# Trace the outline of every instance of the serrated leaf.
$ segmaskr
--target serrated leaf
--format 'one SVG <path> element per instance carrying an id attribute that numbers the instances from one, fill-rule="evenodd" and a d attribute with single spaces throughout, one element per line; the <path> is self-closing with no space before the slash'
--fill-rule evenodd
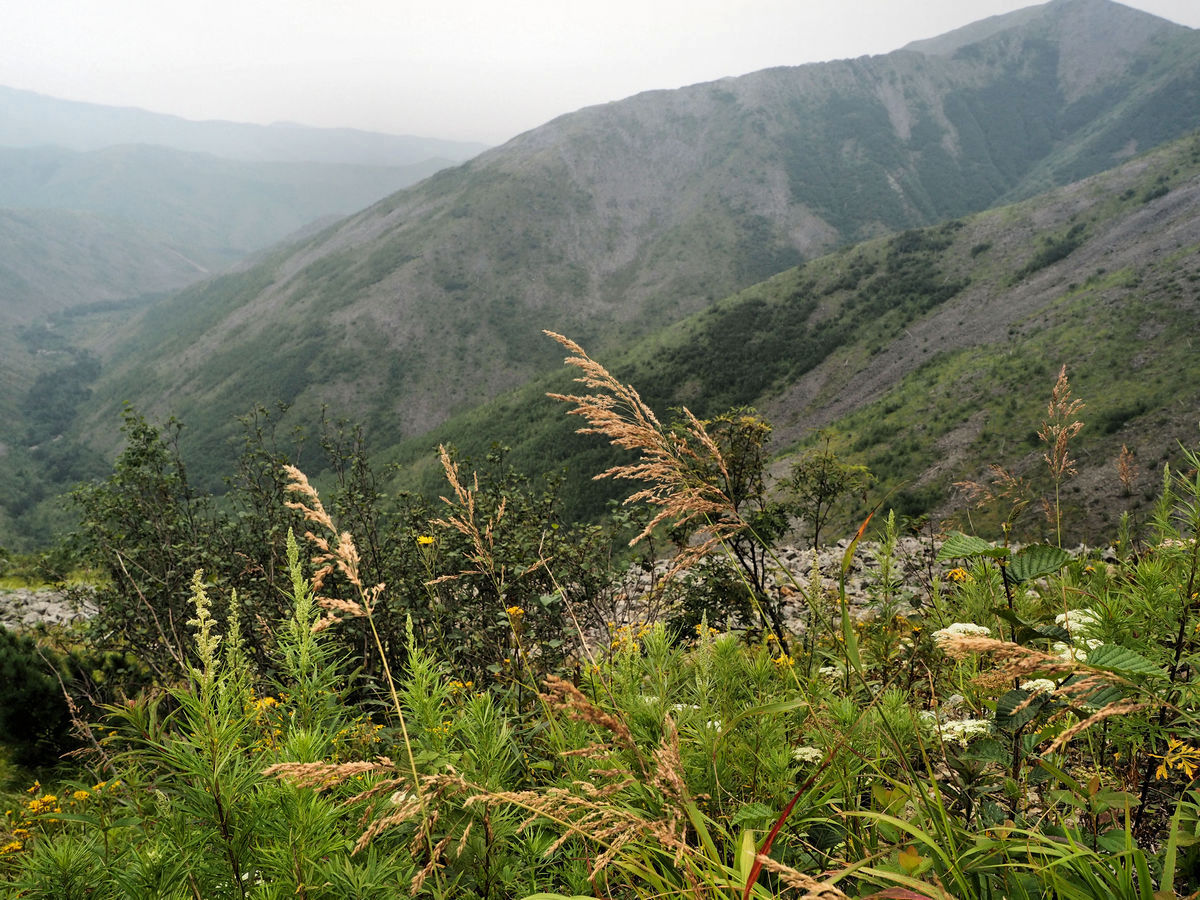
<path id="1" fill-rule="evenodd" d="M 1007 555 L 1007 548 L 996 548 L 983 539 L 958 532 L 951 532 L 944 541 L 936 559 L 940 562 L 948 560 L 981 556 L 997 556 L 997 550 L 1001 551 L 1000 556 Z"/>
<path id="2" fill-rule="evenodd" d="M 1105 669 L 1126 675 L 1157 676 L 1166 677 L 1161 667 L 1132 650 L 1114 644 L 1102 644 L 1089 652 L 1086 663 L 1090 666 Z"/>
<path id="3" fill-rule="evenodd" d="M 1008 567 L 1008 574 L 1011 579 L 1020 582 L 1024 582 L 1055 573 L 1061 569 L 1071 558 L 1069 553 L 1057 547 L 1039 544 L 1027 546 L 1013 556 Z"/>
<path id="4" fill-rule="evenodd" d="M 996 726 L 1010 732 L 1016 731 L 1034 719 L 1048 701 L 1044 695 L 1032 695 L 1030 691 L 1022 689 L 1013 689 L 1001 696 L 996 702 L 995 717 Z M 1028 705 L 1022 706 L 1028 700 Z"/>
<path id="5" fill-rule="evenodd" d="M 1078 698 L 1078 702 L 1083 706 L 1090 709 L 1097 710 L 1126 697 L 1126 692 L 1115 686 L 1105 686 Z"/>
<path id="6" fill-rule="evenodd" d="M 1038 625 L 1034 629 L 1040 636 L 1056 642 L 1070 643 L 1072 638 L 1069 632 L 1063 627 L 1056 625 Z"/>
<path id="7" fill-rule="evenodd" d="M 730 823 L 734 826 L 739 827 L 750 825 L 762 828 L 774 822 L 778 815 L 778 811 L 760 802 L 750 802 L 739 808 L 733 816 Z"/>
<path id="8" fill-rule="evenodd" d="M 992 737 L 988 737 L 978 740 L 972 741 L 967 749 L 956 755 L 960 760 L 1006 763 L 1010 760 L 1011 752 L 1004 744 Z"/>

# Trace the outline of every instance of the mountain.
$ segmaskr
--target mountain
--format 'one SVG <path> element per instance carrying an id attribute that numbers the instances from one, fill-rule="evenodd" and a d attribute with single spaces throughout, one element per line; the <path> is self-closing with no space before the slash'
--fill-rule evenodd
<path id="1" fill-rule="evenodd" d="M 0 86 L 0 146 L 29 147 L 52 145 L 83 152 L 130 144 L 144 144 L 244 161 L 303 162 L 373 166 L 407 166 L 435 159 L 462 162 L 486 148 L 483 144 L 420 137 L 383 134 L 350 129 L 329 129 L 282 123 L 265 126 L 221 121 L 195 121 L 138 109 L 69 101 Z"/>
<path id="2" fill-rule="evenodd" d="M 315 219 L 333 214 L 347 215 L 450 164 L 443 158 L 400 166 L 375 166 L 311 162 L 249 162 L 147 145 L 121 145 L 83 153 L 58 147 L 0 147 L 0 208 L 80 210 L 153 231 L 205 267 L 201 274 L 213 274 L 251 253 L 286 238 Z"/>
<path id="3" fill-rule="evenodd" d="M 657 91 L 566 115 L 395 195 L 253 268 L 188 290 L 149 312 L 107 359 L 89 428 L 98 435 L 126 399 L 153 414 L 178 413 L 204 435 L 206 455 L 217 459 L 233 417 L 254 402 L 283 399 L 304 419 L 325 403 L 366 422 L 383 443 L 415 435 L 555 364 L 558 353 L 539 336 L 543 326 L 573 335 L 598 352 L 614 348 L 838 245 L 957 217 L 1083 177 L 1190 130 L 1200 119 L 1200 33 L 1105 0 L 1055 0 L 1041 7 L 992 20 L 978 32 L 877 57 L 775 69 L 673 91 Z"/>
<path id="4" fill-rule="evenodd" d="M 952 515 L 966 504 L 951 482 L 989 479 L 993 462 L 1045 487 L 1044 445 L 1037 435 L 1058 370 L 1065 364 L 1086 425 L 1071 447 L 1079 469 L 1063 499 L 1073 518 L 1091 538 L 1110 538 L 1123 508 L 1143 519 L 1160 486 L 1162 463 L 1179 463 L 1178 446 L 1196 446 L 1200 390 L 1200 181 L 1199 133 L 1103 173 L 1018 204 L 861 243 L 791 269 L 638 342 L 623 353 L 593 354 L 662 414 L 684 404 L 703 417 L 741 406 L 756 406 L 772 423 L 780 471 L 794 453 L 828 438 L 831 449 L 877 473 L 879 495 L 904 514 Z M 546 392 L 575 392 L 571 372 L 562 368 L 453 419 L 430 433 L 391 448 L 386 459 L 402 464 L 407 486 L 435 486 L 441 477 L 429 451 L 443 441 L 478 459 L 496 442 L 511 448 L 509 462 L 532 472 L 567 466 L 566 499 L 573 510 L 596 514 L 615 486 L 588 478 L 622 459 L 600 437 L 573 434 L 580 423 Z M 1134 451 L 1141 474 L 1127 496 L 1114 466 L 1123 445 Z"/>
<path id="5" fill-rule="evenodd" d="M 251 259 L 274 242 L 307 238 L 339 218 L 479 151 L 479 145 L 341 130 L 194 122 L 140 111 L 66 102 L 0 87 L 0 421 L 0 540 L 12 547 L 43 544 L 62 516 L 52 510 L 54 489 L 104 473 L 103 458 L 78 437 L 66 434 L 77 410 L 88 405 L 103 355 L 131 316 L 178 289 Z"/>
<path id="6" fill-rule="evenodd" d="M 161 295 L 195 281 L 207 273 L 202 266 L 156 236 L 133 226 L 116 224 L 87 213 L 57 210 L 0 210 L 0 383 L 6 387 L 0 394 L 0 415 L 10 429 L 18 420 L 17 401 L 30 386 L 52 347 L 46 340 L 31 337 L 32 333 L 43 331 L 49 318 L 69 308 L 90 305 L 101 307 L 154 291 Z"/>
<path id="7" fill-rule="evenodd" d="M 129 225 L 119 226 L 94 214 L 63 210 L 0 209 L 0 321 L 10 326 L 27 325 L 66 308 L 88 302 L 117 300 L 147 292 L 164 292 L 184 286 L 206 273 L 202 266 L 149 231 Z"/>

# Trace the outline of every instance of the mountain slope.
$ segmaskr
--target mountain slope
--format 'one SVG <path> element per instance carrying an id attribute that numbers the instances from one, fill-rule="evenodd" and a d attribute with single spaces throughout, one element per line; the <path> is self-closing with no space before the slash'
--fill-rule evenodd
<path id="1" fill-rule="evenodd" d="M 130 225 L 120 225 L 88 213 L 61 210 L 0 210 L 0 323 L 7 327 L 34 322 L 67 307 L 98 301 L 111 301 L 150 292 L 164 292 L 193 282 L 206 273 L 202 266 L 150 232 Z"/>
<path id="2" fill-rule="evenodd" d="M 411 185 L 448 164 L 445 159 L 392 167 L 302 162 L 245 162 L 145 145 L 125 145 L 84 153 L 54 147 L 0 148 L 0 207 L 87 211 L 152 230 L 215 272 L 252 252 L 279 241 L 321 216 L 350 214 L 403 187 Z"/>
<path id="3" fill-rule="evenodd" d="M 94 432 L 108 427 L 126 399 L 153 413 L 177 412 L 197 426 L 217 452 L 230 419 L 253 402 L 290 401 L 305 418 L 325 402 L 366 421 L 388 440 L 421 433 L 452 414 L 529 378 L 557 355 L 538 335 L 542 326 L 573 334 L 596 350 L 614 347 L 838 244 L 969 213 L 1083 170 L 1099 171 L 1140 148 L 1186 132 L 1200 117 L 1200 33 L 1104 0 L 1056 0 L 1030 13 L 988 27 L 984 40 L 932 55 L 906 50 L 878 57 L 772 70 L 670 92 L 653 92 L 565 116 L 377 204 L 269 263 L 186 292 L 146 317 L 125 347 L 115 350 L 100 384 Z"/>
<path id="4" fill-rule="evenodd" d="M 858 245 L 779 275 L 640 342 L 624 354 L 597 357 L 661 411 L 684 404 L 703 417 L 740 405 L 755 405 L 774 423 L 776 452 L 812 445 L 825 428 L 837 453 L 868 466 L 881 478 L 878 491 L 903 513 L 947 515 L 964 507 L 950 482 L 990 477 L 986 466 L 997 462 L 1044 488 L 1043 443 L 1036 437 L 1059 366 L 1066 365 L 1087 425 L 1071 448 L 1080 470 L 1063 499 L 1092 536 L 1109 535 L 1121 508 L 1143 514 L 1166 460 L 1178 461 L 1178 445 L 1195 446 L 1200 394 L 1200 357 L 1194 345 L 1200 330 L 1200 136 L 1193 136 L 1097 176 L 1012 206 Z M 618 459 L 599 437 L 574 435 L 578 423 L 544 393 L 569 388 L 568 374 L 561 369 L 404 444 L 386 458 L 404 464 L 410 486 L 437 483 L 430 448 L 444 440 L 479 458 L 493 441 L 512 447 L 511 462 L 532 471 L 568 466 L 568 502 L 594 515 L 615 487 L 586 480 Z M 1126 497 L 1113 464 L 1124 444 L 1135 453 L 1142 473 Z"/>
<path id="5" fill-rule="evenodd" d="M 68 308 L 89 305 L 101 305 L 152 292 L 162 293 L 190 284 L 206 274 L 202 266 L 154 236 L 131 226 L 120 225 L 86 213 L 51 210 L 0 210 L 0 385 L 0 416 L 6 424 L 5 432 L 11 436 L 21 429 L 17 403 L 47 360 L 49 351 L 58 344 L 46 331 L 48 319 Z M 32 337 L 32 332 L 46 332 L 45 340 Z"/>

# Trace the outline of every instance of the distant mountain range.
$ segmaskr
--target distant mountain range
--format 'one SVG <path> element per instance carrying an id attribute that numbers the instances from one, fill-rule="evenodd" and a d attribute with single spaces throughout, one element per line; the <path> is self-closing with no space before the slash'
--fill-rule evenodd
<path id="1" fill-rule="evenodd" d="M 304 240 L 263 253 L 254 263 L 155 302 L 96 345 L 102 371 L 65 440 L 111 451 L 118 409 L 126 400 L 155 417 L 175 413 L 191 426 L 196 473 L 217 483 L 235 417 L 255 403 L 290 402 L 293 422 L 312 422 L 323 403 L 363 423 L 382 457 L 427 445 L 440 425 L 469 442 L 526 422 L 530 464 L 551 464 L 579 449 L 568 434 L 541 444 L 536 388 L 525 388 L 494 407 L 479 405 L 557 368 L 562 352 L 539 334 L 543 327 L 566 333 L 644 378 L 648 395 L 710 412 L 727 403 L 758 403 L 781 416 L 781 433 L 793 439 L 883 398 L 946 350 L 989 343 L 928 339 L 909 365 L 883 365 L 931 327 L 993 339 L 997 328 L 1017 347 L 1034 345 L 1046 306 L 1067 305 L 1090 277 L 1106 285 L 1114 269 L 1097 264 L 1029 303 L 1029 320 L 998 315 L 991 303 L 1023 283 L 1041 283 L 1099 233 L 1099 200 L 1064 219 L 1079 193 L 1050 194 L 1033 202 L 978 219 L 959 220 L 1128 163 L 1110 189 L 1131 193 L 1108 211 L 1130 237 L 1188 197 L 1177 173 L 1156 170 L 1147 186 L 1135 174 L 1142 152 L 1189 134 L 1200 122 L 1200 33 L 1105 0 L 1054 0 L 882 56 L 778 69 L 672 91 L 657 91 L 569 114 L 386 198 Z M 757 318 L 733 295 L 775 275 L 760 297 L 769 312 L 782 289 L 795 311 Z M 858 434 L 846 446 L 867 457 L 897 438 L 879 431 L 873 444 Z M 66 333 L 82 349 L 92 340 L 78 317 Z M 939 501 L 916 492 L 909 510 Z M 1021 370 L 1037 385 L 1046 365 Z M 908 469 L 895 460 L 887 465 L 895 478 Z"/>
<path id="2" fill-rule="evenodd" d="M 171 266 L 178 256 L 191 261 L 187 281 L 175 281 L 173 288 L 214 274 L 254 252 L 287 238 L 324 216 L 345 215 L 479 152 L 484 146 L 442 140 L 286 125 L 262 126 L 222 122 L 195 122 L 144 111 L 60 100 L 0 86 L 0 208 L 20 210 L 27 220 L 38 209 L 92 214 L 94 229 L 110 222 L 112 240 L 133 230 L 152 234 L 165 258 L 148 267 Z M 101 262 L 96 245 L 64 269 L 61 255 L 46 251 L 61 267 L 51 276 L 54 280 L 72 279 L 78 287 L 68 295 L 74 303 L 86 302 L 92 261 L 103 271 L 120 264 L 120 258 Z M 36 256 L 27 234 L 23 260 L 0 255 L 0 271 L 28 265 L 28 257 Z M 130 285 L 131 296 L 163 288 L 160 280 Z"/>
<path id="3" fill-rule="evenodd" d="M 53 147 L 19 148 L 0 147 L 0 208 L 84 211 L 111 220 L 115 227 L 130 226 L 151 230 L 175 250 L 198 262 L 197 277 L 215 274 L 253 252 L 279 242 L 318 218 L 352 213 L 451 164 L 444 158 L 398 166 L 371 166 L 343 163 L 287 162 L 250 162 L 148 145 L 121 145 L 85 152 Z"/>
<path id="4" fill-rule="evenodd" d="M 462 162 L 487 148 L 483 144 L 346 129 L 319 128 L 282 123 L 267 126 L 221 121 L 195 121 L 138 109 L 62 100 L 31 92 L 0 86 L 0 146 L 17 147 L 54 146 L 84 152 L 131 144 L 144 144 L 236 160 L 260 162 L 308 162 L 382 167 L 407 166 L 435 159 Z"/>
<path id="5" fill-rule="evenodd" d="M 259 126 L 222 122 L 197 122 L 136 110 L 65 101 L 0 86 L 0 418 L 0 451 L 12 481 L 9 505 L 25 506 L 41 494 L 38 472 L 50 464 L 27 460 L 21 445 L 69 420 L 67 398 L 88 396 L 80 378 L 93 378 L 99 364 L 62 333 L 63 323 L 72 323 L 91 347 L 104 347 L 132 312 L 167 293 L 216 274 L 279 241 L 311 234 L 316 223 L 326 224 L 481 151 L 484 146 L 451 141 L 289 125 Z M 66 462 L 89 456 L 82 448 L 56 443 L 56 484 L 92 471 Z M 42 402 L 28 393 L 49 391 L 55 398 Z M 0 542 L 9 530 L 0 507 Z"/>

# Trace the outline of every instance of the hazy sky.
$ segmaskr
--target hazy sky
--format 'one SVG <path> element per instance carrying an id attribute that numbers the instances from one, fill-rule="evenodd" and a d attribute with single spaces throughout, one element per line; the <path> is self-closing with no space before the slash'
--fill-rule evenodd
<path id="1" fill-rule="evenodd" d="M 559 0 L 87 0 L 0 0 L 0 84 L 70 99 L 138 107 L 195 118 L 258 122 L 285 121 L 500 143 L 559 114 L 655 88 L 672 88 L 770 67 L 888 52 L 914 39 L 930 37 L 981 18 L 1031 5 L 1027 0 Z M 1128 5 L 1200 29 L 1200 0 L 1131 0 Z"/>

